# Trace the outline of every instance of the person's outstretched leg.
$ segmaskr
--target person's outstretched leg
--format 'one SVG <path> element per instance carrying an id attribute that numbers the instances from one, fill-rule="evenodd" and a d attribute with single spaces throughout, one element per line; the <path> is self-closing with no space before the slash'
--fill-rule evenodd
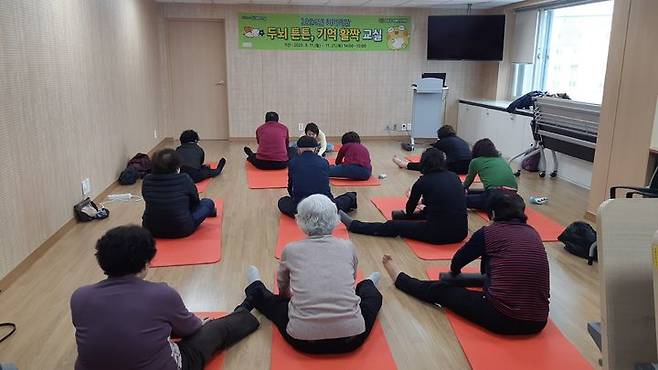
<path id="1" fill-rule="evenodd" d="M 204 324 L 197 332 L 190 336 L 183 339 L 179 342 L 183 363 L 183 370 L 202 370 L 206 363 L 208 363 L 216 353 L 225 349 L 236 343 L 256 330 L 260 326 L 258 321 L 249 311 L 244 311 L 234 312 L 222 318 L 211 320 Z"/>
<path id="2" fill-rule="evenodd" d="M 381 294 L 376 287 L 376 282 L 371 279 L 365 279 L 356 285 L 356 293 L 361 299 L 360 307 L 365 323 L 366 330 L 363 335 L 367 338 L 373 328 L 377 315 L 381 308 L 383 299 Z"/>
<path id="3" fill-rule="evenodd" d="M 334 199 L 334 201 L 338 209 L 345 212 L 350 212 L 358 208 L 357 196 L 357 192 L 349 192 L 339 196 Z"/>
<path id="4" fill-rule="evenodd" d="M 489 197 L 488 191 L 482 192 L 469 192 L 466 196 L 466 207 L 470 209 L 481 210 L 487 210 L 487 206 Z"/>
<path id="5" fill-rule="evenodd" d="M 419 162 L 409 162 L 406 166 L 406 167 L 408 170 L 417 171 L 421 171 L 421 166 Z"/>
<path id="6" fill-rule="evenodd" d="M 218 214 L 213 200 L 208 198 L 202 198 L 198 206 L 193 210 L 191 215 L 194 220 L 195 224 L 197 227 L 208 217 L 214 217 Z"/>
<path id="7" fill-rule="evenodd" d="M 292 199 L 290 196 L 285 196 L 281 198 L 280 198 L 278 202 L 278 207 L 281 213 L 294 218 L 297 212 L 297 205 Z"/>
<path id="8" fill-rule="evenodd" d="M 407 168 L 408 164 L 411 163 L 411 162 L 405 159 L 401 158 L 396 155 L 393 156 L 392 160 L 399 168 L 404 169 L 402 168 Z"/>
<path id="9" fill-rule="evenodd" d="M 221 158 L 218 162 L 218 164 L 216 168 L 215 169 L 209 168 L 209 175 L 212 177 L 216 177 L 220 175 L 226 163 L 226 159 L 225 158 Z"/>

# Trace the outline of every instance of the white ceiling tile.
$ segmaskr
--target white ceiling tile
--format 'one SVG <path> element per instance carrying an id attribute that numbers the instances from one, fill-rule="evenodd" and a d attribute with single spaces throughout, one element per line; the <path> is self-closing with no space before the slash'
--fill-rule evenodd
<path id="1" fill-rule="evenodd" d="M 484 9 L 498 7 L 524 1 L 522 0 L 154 0 L 158 2 L 168 3 L 227 4 L 241 4 L 278 5 L 298 5 L 321 6 L 344 6 L 367 7 L 425 7 L 448 8 L 466 8 L 467 4 L 472 4 L 473 9 Z"/>

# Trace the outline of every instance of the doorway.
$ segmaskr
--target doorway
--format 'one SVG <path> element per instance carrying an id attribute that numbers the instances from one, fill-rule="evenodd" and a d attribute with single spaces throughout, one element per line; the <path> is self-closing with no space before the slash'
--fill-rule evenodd
<path id="1" fill-rule="evenodd" d="M 168 36 L 172 97 L 172 135 L 176 138 L 184 129 L 192 129 L 198 132 L 200 137 L 207 140 L 225 140 L 229 138 L 227 102 L 225 30 L 223 21 L 168 20 Z"/>

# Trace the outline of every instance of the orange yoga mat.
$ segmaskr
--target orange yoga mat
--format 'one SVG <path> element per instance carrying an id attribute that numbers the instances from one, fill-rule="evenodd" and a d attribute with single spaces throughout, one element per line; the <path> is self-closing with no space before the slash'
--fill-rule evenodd
<path id="1" fill-rule="evenodd" d="M 450 260 L 456 251 L 463 246 L 468 239 L 468 236 L 464 241 L 457 243 L 441 245 L 436 245 L 410 239 L 404 239 L 406 243 L 419 258 L 426 260 Z M 404 210 L 406 205 L 407 199 L 406 197 L 372 197 L 371 201 L 387 220 L 391 220 L 391 212 L 395 210 Z"/>
<path id="2" fill-rule="evenodd" d="M 207 179 L 203 180 L 195 184 L 199 193 L 205 192 L 205 191 L 209 185 L 211 180 L 211 177 Z M 212 169 L 216 169 L 218 165 L 218 162 L 212 162 L 208 164 Z"/>
<path id="3" fill-rule="evenodd" d="M 209 264 L 219 262 L 221 258 L 221 228 L 223 216 L 223 201 L 220 199 L 214 199 L 217 210 L 217 217 L 207 218 L 197 229 L 193 234 L 187 237 L 178 239 L 156 239 L 156 247 L 157 251 L 155 256 L 151 262 L 150 267 L 162 267 L 201 264 Z"/>
<path id="4" fill-rule="evenodd" d="M 246 161 L 245 165 L 247 176 L 247 181 L 249 189 L 286 188 L 288 183 L 288 169 L 276 170 L 259 170 L 250 163 Z"/>
<path id="5" fill-rule="evenodd" d="M 492 333 L 464 319 L 450 311 L 446 310 L 448 319 L 473 370 L 525 370 L 529 369 L 538 370 L 575 370 L 594 369 L 589 363 L 550 320 L 544 330 L 537 335 L 529 336 L 503 336 Z M 434 267 L 427 270 L 428 276 L 432 279 L 437 279 L 440 272 L 448 271 L 448 267 Z M 464 272 L 473 272 L 465 268 Z"/>
<path id="6" fill-rule="evenodd" d="M 419 155 L 408 155 L 410 156 L 406 156 L 405 159 L 412 162 L 420 162 L 421 156 Z M 458 175 L 458 176 L 462 182 L 464 181 L 467 175 L 462 174 Z M 474 179 L 473 183 L 480 183 L 481 181 L 478 175 Z"/>
<path id="7" fill-rule="evenodd" d="M 296 223 L 295 219 L 280 213 L 279 222 L 279 232 L 275 252 L 275 258 L 280 259 L 284 248 L 289 243 L 305 239 L 306 236 Z M 344 224 L 339 223 L 333 232 L 333 236 L 343 239 L 349 239 L 348 232 Z"/>
<path id="8" fill-rule="evenodd" d="M 353 180 L 341 178 L 331 178 L 330 183 L 335 186 L 377 186 L 381 185 L 381 181 L 376 177 L 372 176 L 367 180 Z M 330 165 L 335 165 L 335 158 L 326 158 Z"/>
<path id="9" fill-rule="evenodd" d="M 549 242 L 558 241 L 558 237 L 565 228 L 564 226 L 554 220 L 535 210 L 531 207 L 526 207 L 525 213 L 528 218 L 527 223 L 535 228 L 544 242 Z M 485 212 L 480 211 L 476 213 L 483 219 L 488 222 L 490 220 Z"/>
<path id="10" fill-rule="evenodd" d="M 272 328 L 271 370 L 345 370 L 393 370 L 397 368 L 379 320 L 377 320 L 366 342 L 358 349 L 352 353 L 336 355 L 311 355 L 298 352 L 287 343 L 277 328 Z M 362 270 L 357 270 L 357 277 L 359 281 L 363 279 Z M 278 294 L 278 289 L 275 278 L 274 294 Z"/>
<path id="11" fill-rule="evenodd" d="M 223 368 L 224 356 L 224 351 L 221 351 L 214 356 L 204 367 L 205 370 L 219 370 Z M 198 317 L 203 319 L 207 317 L 213 319 L 221 318 L 227 314 L 223 312 L 195 312 L 194 314 Z"/>

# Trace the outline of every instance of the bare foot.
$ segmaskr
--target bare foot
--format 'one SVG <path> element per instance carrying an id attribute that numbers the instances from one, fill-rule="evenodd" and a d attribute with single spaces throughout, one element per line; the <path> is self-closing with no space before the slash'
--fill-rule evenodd
<path id="1" fill-rule="evenodd" d="M 396 155 L 395 155 L 392 160 L 399 168 L 406 168 L 408 162 L 405 160 L 400 158 Z"/>
<path id="2" fill-rule="evenodd" d="M 384 255 L 382 259 L 382 262 L 386 270 L 391 278 L 394 282 L 396 281 L 397 277 L 401 272 L 401 271 L 393 260 L 391 256 L 389 255 Z"/>

